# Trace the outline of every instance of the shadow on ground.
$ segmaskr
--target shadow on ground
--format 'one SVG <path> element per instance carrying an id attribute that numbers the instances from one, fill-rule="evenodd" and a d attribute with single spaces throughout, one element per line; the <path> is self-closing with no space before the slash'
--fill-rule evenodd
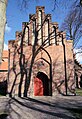
<path id="1" fill-rule="evenodd" d="M 8 103 L 8 106 L 11 119 L 14 119 L 15 116 L 15 119 L 34 119 L 32 118 L 37 119 L 61 119 L 59 118 L 64 119 L 76 119 L 73 114 L 71 110 L 71 107 L 72 109 L 74 105 L 74 108 L 77 108 L 80 107 L 80 102 L 76 102 L 78 101 L 71 99 L 70 101 L 68 97 L 68 99 L 60 99 L 62 98 L 56 99 L 51 99 L 47 97 L 47 100 L 46 97 L 42 99 L 36 98 L 38 99 L 31 98 L 27 97 L 29 98 L 23 98 L 25 97 L 20 98 L 16 97 L 17 98 L 11 98 Z M 80 119 L 79 117 L 78 119 Z M 77 106 L 78 104 L 78 107 Z"/>

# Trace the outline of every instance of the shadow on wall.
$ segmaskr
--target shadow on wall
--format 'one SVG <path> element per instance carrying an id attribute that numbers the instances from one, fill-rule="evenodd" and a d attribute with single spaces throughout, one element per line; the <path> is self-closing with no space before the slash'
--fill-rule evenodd
<path id="1" fill-rule="evenodd" d="M 4 82 L 0 82 L 0 95 L 2 95 L 6 96 L 7 92 L 7 81 L 2 81 Z"/>
<path id="2" fill-rule="evenodd" d="M 30 55 L 28 59 L 26 60 L 25 52 L 22 50 L 24 50 L 23 43 L 23 37 L 25 36 L 22 36 L 21 43 L 20 47 L 19 47 L 15 44 L 14 43 L 12 44 L 14 49 L 13 60 L 12 58 L 13 63 L 13 67 L 9 70 L 9 76 L 13 71 L 14 75 L 14 79 L 11 89 L 9 93 L 10 93 L 10 97 L 12 97 L 13 92 L 15 88 L 16 82 L 19 76 L 20 76 L 20 81 L 18 87 L 18 96 L 21 97 L 22 91 L 22 85 L 24 82 L 24 89 L 23 96 L 26 97 L 27 97 L 27 95 L 31 79 L 32 68 L 34 63 L 34 60 L 39 52 L 42 50 L 44 50 L 48 56 L 50 60 L 50 62 L 49 62 L 44 59 L 43 60 L 49 64 L 50 70 L 50 77 L 49 87 L 48 86 L 48 83 L 47 86 L 47 88 L 45 84 L 47 83 L 44 82 L 48 82 L 47 81 L 43 82 L 44 85 L 42 86 L 46 88 L 46 89 L 45 88 L 44 95 L 45 95 L 52 95 L 52 91 L 50 90 L 50 92 L 49 89 L 48 89 L 50 87 L 50 89 L 51 89 L 52 85 L 52 63 L 51 58 L 48 52 L 42 47 L 39 47 L 36 51 L 36 43 L 34 47 L 33 45 L 33 53 L 31 54 Z M 17 63 L 19 66 L 18 66 L 19 68 L 17 72 Z M 19 56 L 19 57 L 17 60 L 16 58 L 18 54 Z M 49 90 L 49 94 L 48 93 L 46 90 L 48 90 L 48 92 Z M 10 57 L 10 52 L 9 55 Z"/>
<path id="3" fill-rule="evenodd" d="M 43 25 L 46 21 L 46 17 L 40 29 L 38 30 L 37 31 L 36 24 L 35 22 L 35 30 L 34 35 L 35 37 L 34 44 L 32 47 L 31 44 L 28 44 L 31 49 L 29 49 L 33 52 L 30 52 L 30 55 L 28 59 L 25 58 L 27 58 L 26 55 L 25 49 L 27 46 L 26 40 L 25 42 L 24 39 L 26 31 L 27 26 L 28 27 L 26 23 L 25 26 L 23 30 L 19 35 L 18 37 L 20 38 L 19 40 L 21 41 L 20 46 L 19 46 L 16 41 L 12 42 L 12 46 L 10 50 L 11 50 L 12 56 L 12 60 L 11 62 L 9 58 L 10 64 L 12 64 L 12 68 L 10 69 L 9 70 L 9 76 L 10 74 L 10 73 L 15 75 L 14 76 L 13 80 L 13 82 L 11 77 L 11 81 L 13 83 L 9 85 L 11 85 L 10 95 L 11 97 L 15 89 L 15 85 L 18 91 L 17 93 L 20 98 L 22 93 L 24 97 L 27 97 L 27 95 L 29 88 L 31 80 L 32 70 L 34 62 L 35 59 L 38 54 L 42 50 L 46 53 L 49 58 L 49 61 L 47 61 L 47 60 L 43 58 L 44 61 L 49 64 L 50 74 L 50 82 L 48 87 L 48 83 L 47 79 L 48 81 L 47 75 L 46 78 L 44 79 L 45 76 L 41 75 L 38 75 L 38 78 L 42 81 L 43 85 L 43 95 L 50 95 L 48 94 L 52 95 L 52 91 L 51 86 L 52 88 L 52 61 L 50 56 L 48 52 L 45 48 L 53 44 L 50 44 L 50 38 L 53 34 L 55 31 L 56 33 L 56 28 L 48 35 L 48 39 L 47 37 L 44 42 L 40 45 L 38 45 L 38 41 L 41 39 L 38 39 L 38 35 L 40 30 L 42 29 Z M 64 43 L 63 42 L 63 35 L 61 36 L 62 40 L 64 55 L 64 67 L 65 81 L 61 81 L 60 83 L 61 84 L 54 87 L 58 87 L 60 93 L 61 93 L 60 90 L 60 86 L 65 83 L 66 93 L 67 95 L 67 79 L 66 64 L 65 47 Z M 55 33 L 54 40 L 55 38 L 55 42 L 57 40 L 56 37 L 59 36 Z M 12 48 L 13 49 L 14 49 L 14 53 L 12 53 L 12 52 Z M 20 84 L 16 84 L 19 79 L 19 83 Z M 24 91 L 22 91 L 22 87 L 24 87 Z M 29 54 L 29 51 L 26 53 Z M 25 45 L 26 43 L 26 47 L 24 47 Z M 11 56 L 10 57 L 11 54 L 9 54 L 10 58 Z M 46 45 L 49 44 L 48 46 Z M 18 85 L 18 87 L 16 86 Z M 49 90 L 51 89 L 51 91 Z M 59 35 L 60 37 L 60 34 Z M 10 76 L 9 77 L 10 79 Z"/>
<path id="4" fill-rule="evenodd" d="M 34 44 L 31 48 L 32 48 L 31 60 L 29 64 L 29 61 L 28 62 L 29 58 L 26 62 L 25 58 L 26 60 L 26 56 L 24 50 L 24 44 L 27 44 L 24 40 L 25 35 L 26 31 L 26 28 L 28 28 L 27 22 L 25 25 L 24 23 L 24 28 L 22 33 L 21 31 L 19 35 L 18 36 L 18 37 L 21 41 L 19 48 L 18 49 L 18 44 L 16 44 L 14 40 L 14 42 L 12 42 L 12 46 L 14 49 L 14 53 L 12 61 L 13 60 L 12 64 L 13 62 L 13 65 L 11 69 L 9 69 L 9 76 L 12 71 L 14 73 L 14 77 L 15 77 L 10 91 L 9 92 L 10 96 L 12 96 L 13 91 L 14 91 L 17 78 L 20 76 L 20 79 L 18 87 L 17 86 L 18 92 L 18 96 L 21 97 L 22 89 L 22 85 L 24 82 L 24 91 L 23 96 L 26 97 L 27 97 L 27 94 L 29 87 L 31 79 L 32 68 L 34 63 L 34 60 L 36 56 L 40 51 L 41 50 L 43 49 L 47 54 L 49 57 L 50 57 L 47 51 L 46 52 L 44 48 L 49 41 L 50 36 L 55 32 L 53 30 L 53 32 L 49 34 L 48 38 L 46 38 L 46 40 L 38 47 L 40 48 L 37 48 L 38 40 L 41 40 L 39 39 L 38 38 L 38 34 L 39 32 L 42 28 L 44 24 L 45 23 L 48 16 L 46 16 L 40 29 L 38 31 L 36 27 L 36 22 L 34 18 L 35 24 L 35 28 L 34 33 L 33 31 L 35 37 Z M 16 58 L 16 55 L 19 55 L 19 60 L 17 63 Z M 16 68 L 17 64 L 18 63 L 19 63 L 19 67 L 18 72 Z M 30 44 L 28 42 L 28 45 L 32 45 Z M 28 67 L 29 67 L 29 71 L 28 72 Z M 50 76 L 51 78 L 52 80 L 52 76 Z M 25 82 L 22 81 L 26 80 L 25 81 Z M 31 65 L 29 66 L 27 65 Z M 10 57 L 10 54 L 9 55 Z M 10 62 L 10 59 L 9 60 Z M 51 62 L 51 59 L 50 60 Z"/>
<path id="5" fill-rule="evenodd" d="M 66 95 L 66 89 L 67 87 L 67 95 L 76 95 L 75 90 L 75 80 L 73 78 L 74 69 L 73 66 L 73 62 L 69 60 L 71 59 L 68 60 L 66 65 L 67 69 L 67 71 L 69 70 L 69 72 L 67 72 L 66 71 L 67 75 L 67 86 L 66 88 L 65 85 L 65 79 L 64 75 L 65 73 L 65 68 L 63 71 L 61 66 L 61 70 L 59 70 L 56 68 L 62 65 L 57 63 L 58 59 L 59 58 L 57 58 L 54 63 L 53 66 L 53 73 L 52 78 L 53 76 L 53 80 L 52 84 L 53 82 L 52 89 L 54 93 L 56 88 L 57 90 L 57 91 L 59 94 Z M 58 77 L 55 76 L 58 75 Z"/>

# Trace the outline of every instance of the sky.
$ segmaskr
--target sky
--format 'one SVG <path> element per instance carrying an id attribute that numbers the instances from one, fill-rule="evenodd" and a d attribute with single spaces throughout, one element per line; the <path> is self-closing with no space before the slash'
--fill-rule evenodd
<path id="1" fill-rule="evenodd" d="M 8 43 L 8 40 L 15 40 L 15 32 L 17 31 L 21 31 L 22 29 L 22 22 L 28 22 L 29 20 L 29 14 L 35 14 L 36 12 L 36 6 L 45 6 L 45 13 L 48 14 L 48 13 L 52 15 L 52 22 L 58 22 L 60 28 L 62 24 L 64 20 L 64 19 L 68 12 L 70 8 L 71 4 L 72 1 L 73 3 L 73 0 L 65 0 L 67 1 L 62 3 L 62 0 L 60 1 L 61 0 L 57 0 L 61 2 L 56 4 L 58 4 L 54 10 L 53 12 L 54 4 L 54 0 L 27 0 L 29 1 L 28 4 L 28 8 L 25 10 L 21 10 L 20 4 L 22 0 L 10 0 L 8 1 L 7 10 L 7 14 L 6 12 L 7 18 L 7 23 L 5 28 L 5 32 L 4 43 L 5 43 L 4 48 L 7 49 L 8 45 L 7 47 Z M 63 7 L 64 6 L 66 7 Z"/>

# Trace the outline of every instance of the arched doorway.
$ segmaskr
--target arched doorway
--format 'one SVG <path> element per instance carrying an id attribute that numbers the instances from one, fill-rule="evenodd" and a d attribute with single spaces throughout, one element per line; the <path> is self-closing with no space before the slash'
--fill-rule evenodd
<path id="1" fill-rule="evenodd" d="M 34 77 L 34 95 L 37 96 L 44 96 L 42 95 L 47 96 L 52 96 L 52 61 L 50 56 L 47 50 L 41 47 L 40 51 L 42 51 L 38 53 L 35 60 L 35 64 L 34 62 L 35 66 L 33 66 L 38 68 L 36 69 L 37 68 L 33 68 L 33 72 L 36 72 L 37 74 L 35 79 Z M 47 72 L 46 70 L 47 68 Z M 44 73 L 45 72 L 47 73 Z"/>
<path id="2" fill-rule="evenodd" d="M 49 96 L 49 80 L 47 75 L 43 72 L 38 72 L 36 78 L 34 80 L 34 95 L 37 96 Z"/>

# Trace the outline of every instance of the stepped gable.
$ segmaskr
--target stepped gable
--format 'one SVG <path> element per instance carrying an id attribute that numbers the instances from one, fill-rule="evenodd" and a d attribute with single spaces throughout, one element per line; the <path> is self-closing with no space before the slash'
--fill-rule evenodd
<path id="1" fill-rule="evenodd" d="M 21 96 L 19 95 L 24 96 L 29 95 L 27 96 L 32 96 L 35 94 L 36 94 L 41 91 L 42 92 L 38 95 L 42 95 L 44 94 L 43 91 L 45 91 L 45 96 L 46 95 L 53 95 L 61 93 L 62 94 L 66 94 L 66 78 L 67 80 L 68 89 L 70 93 L 74 93 L 75 86 L 74 83 L 75 83 L 74 76 L 74 64 L 72 46 L 72 42 L 68 41 L 66 41 L 66 33 L 62 31 L 59 31 L 59 27 L 57 22 L 52 22 L 51 15 L 52 14 L 45 14 L 45 7 L 43 6 L 37 6 L 36 9 L 36 13 L 34 14 L 30 14 L 29 17 L 29 22 L 23 22 L 22 25 L 22 31 L 16 31 L 16 39 L 12 41 L 10 40 L 8 45 L 10 57 L 9 55 L 9 66 L 8 93 L 13 96 L 16 95 Z M 41 80 L 37 79 L 37 75 L 39 71 L 40 73 Z M 44 74 L 46 74 L 46 80 L 42 77 L 44 77 Z M 26 84 L 29 83 L 30 81 L 30 84 Z M 29 90 L 26 92 L 24 91 Z M 30 71 L 31 73 L 31 74 L 29 73 Z M 37 86 L 36 84 L 37 82 Z M 48 88 L 48 92 L 47 90 Z"/>
<path id="2" fill-rule="evenodd" d="M 80 83 L 79 83 L 82 79 L 81 80 L 82 74 L 82 65 L 75 59 L 74 58 L 74 62 L 75 74 L 76 86 L 76 88 L 81 88 L 80 85 Z"/>
<path id="3" fill-rule="evenodd" d="M 79 63 L 81 62 L 79 62 L 75 59 L 74 61 L 77 66 L 81 68 L 82 68 L 82 64 Z"/>
<path id="4" fill-rule="evenodd" d="M 38 30 L 38 40 L 37 45 L 41 45 L 48 37 L 49 41 L 47 44 L 48 45 L 54 45 L 52 44 L 60 45 L 58 44 L 62 45 L 61 35 L 63 34 L 63 35 L 66 40 L 66 33 L 61 31 L 59 31 L 58 27 L 58 23 L 56 22 L 52 22 L 51 19 L 51 14 L 45 14 L 45 7 L 43 6 L 37 6 L 36 9 L 36 14 L 30 14 L 29 17 L 29 22 L 22 22 L 22 31 L 16 31 L 16 38 L 15 42 L 13 41 L 11 41 L 12 43 L 18 42 L 18 46 L 20 44 L 21 40 L 21 38 L 23 34 L 22 34 L 25 27 L 26 26 L 25 34 L 24 36 L 24 40 L 23 40 L 26 45 L 33 45 L 34 43 L 34 39 L 35 35 L 33 31 L 36 29 L 37 32 Z M 56 33 L 56 37 L 55 39 L 55 35 Z M 42 28 L 41 26 L 42 24 Z"/>
<path id="5" fill-rule="evenodd" d="M 74 58 L 75 67 L 75 71 L 78 76 L 81 75 L 82 73 L 82 65 L 75 59 Z M 78 75 L 78 74 L 79 74 L 80 75 Z"/>
<path id="6" fill-rule="evenodd" d="M 76 56 L 74 53 L 74 60 L 75 66 L 76 66 L 82 69 L 82 64 L 79 64 L 81 63 L 77 61 Z"/>

